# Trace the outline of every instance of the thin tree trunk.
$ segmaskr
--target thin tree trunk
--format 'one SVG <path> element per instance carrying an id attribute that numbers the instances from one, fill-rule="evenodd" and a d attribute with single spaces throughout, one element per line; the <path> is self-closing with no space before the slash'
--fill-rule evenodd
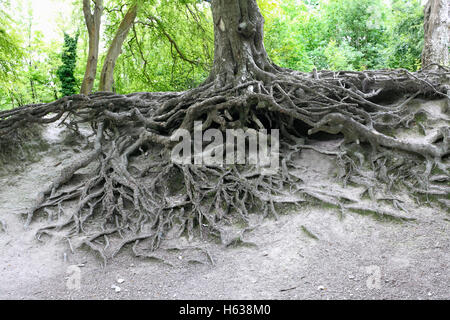
<path id="1" fill-rule="evenodd" d="M 215 55 L 213 68 L 208 81 L 215 81 L 222 85 L 230 83 L 241 83 L 256 77 L 263 79 L 270 77 L 277 67 L 270 62 L 263 43 L 264 33 L 264 19 L 255 0 L 212 0 L 211 4 L 213 16 L 215 33 Z"/>
<path id="2" fill-rule="evenodd" d="M 433 64 L 449 65 L 449 58 L 450 16 L 449 0 L 429 0 L 426 5 L 424 10 L 425 20 L 424 24 L 425 34 L 425 40 L 424 49 L 422 55 L 422 67 L 426 68 Z"/>
<path id="3" fill-rule="evenodd" d="M 111 44 L 107 53 L 101 74 L 99 90 L 111 92 L 113 88 L 114 78 L 114 69 L 117 59 L 121 53 L 123 44 L 136 18 L 138 9 L 138 5 L 136 4 L 129 9 L 121 23 Z"/>
<path id="4" fill-rule="evenodd" d="M 36 103 L 37 99 L 36 96 L 36 92 L 34 82 L 30 77 L 29 83 L 30 82 L 31 93 L 32 97 L 32 102 L 35 103 Z"/>
<path id="5" fill-rule="evenodd" d="M 89 37 L 89 49 L 87 62 L 85 74 L 81 88 L 80 93 L 87 95 L 92 93 L 97 71 L 98 57 L 99 53 L 100 31 L 101 23 L 101 19 L 103 11 L 103 0 L 97 0 L 95 6 L 94 11 L 92 14 L 91 5 L 91 0 L 83 0 L 83 9 L 84 15 Z"/>
<path id="6" fill-rule="evenodd" d="M 36 93 L 32 72 L 33 67 L 33 63 L 31 55 L 32 49 L 32 20 L 30 18 L 29 22 L 28 27 L 28 51 L 30 55 L 28 62 L 28 73 L 30 86 L 32 102 L 36 104 Z M 28 17 L 32 18 L 32 16 Z"/>

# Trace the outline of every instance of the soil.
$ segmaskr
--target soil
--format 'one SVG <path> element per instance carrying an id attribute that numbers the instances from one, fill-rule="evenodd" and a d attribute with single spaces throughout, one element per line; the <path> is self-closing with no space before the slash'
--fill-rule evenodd
<path id="1" fill-rule="evenodd" d="M 56 177 L 59 171 L 70 160 L 89 150 L 81 144 L 69 145 L 64 130 L 52 124 L 45 128 L 44 137 L 51 145 L 50 149 L 40 154 L 39 160 L 13 172 L 0 173 L 0 220 L 6 224 L 5 230 L 0 229 L 0 299 L 265 299 L 450 299 L 450 215 L 442 209 L 417 204 L 406 194 L 402 199 L 407 212 L 398 213 L 416 220 L 406 222 L 380 221 L 371 216 L 348 211 L 342 216 L 338 210 L 322 206 L 305 205 L 297 208 L 287 208 L 279 220 L 269 219 L 261 221 L 256 215 L 253 220 L 254 227 L 244 233 L 242 243 L 232 246 L 207 241 L 180 239 L 167 241 L 166 248 L 176 247 L 185 249 L 158 252 L 162 260 L 152 260 L 135 258 L 128 247 L 104 267 L 98 256 L 84 248 L 72 251 L 66 240 L 46 238 L 41 243 L 35 239 L 35 232 L 46 223 L 45 215 L 36 220 L 28 229 L 24 229 L 23 212 L 32 205 L 39 191 Z M 345 188 L 333 178 L 335 170 L 334 159 L 312 150 L 304 150 L 297 161 L 304 168 L 299 170 L 304 180 L 315 187 L 345 194 L 349 197 L 359 197 L 362 190 L 349 186 Z M 313 142 L 318 148 L 339 144 L 338 140 Z M 80 273 L 80 286 L 75 288 L 71 285 L 75 270 Z M 186 249 L 195 245 L 205 250 Z M 381 205 L 366 200 L 368 205 Z"/>

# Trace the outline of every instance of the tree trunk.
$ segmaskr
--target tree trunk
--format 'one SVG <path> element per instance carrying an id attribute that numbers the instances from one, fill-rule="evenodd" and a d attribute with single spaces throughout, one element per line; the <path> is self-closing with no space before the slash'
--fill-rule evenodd
<path id="1" fill-rule="evenodd" d="M 96 76 L 97 70 L 100 36 L 101 18 L 103 11 L 103 0 L 97 0 L 94 9 L 94 13 L 92 13 L 91 8 L 91 0 L 83 0 L 83 10 L 84 14 L 89 37 L 89 49 L 87 62 L 85 74 L 81 88 L 80 93 L 86 95 L 91 94 Z"/>
<path id="2" fill-rule="evenodd" d="M 232 83 L 236 85 L 256 78 L 263 80 L 273 77 L 272 73 L 276 71 L 276 67 L 270 62 L 263 43 L 264 33 L 264 19 L 255 0 L 212 0 L 212 7 L 215 35 L 215 51 L 214 64 L 208 82 L 216 81 L 219 86 Z"/>
<path id="3" fill-rule="evenodd" d="M 104 91 L 111 92 L 113 87 L 114 77 L 114 69 L 117 59 L 121 53 L 123 43 L 125 40 L 136 18 L 138 9 L 138 5 L 136 4 L 129 9 L 121 23 L 111 44 L 108 51 L 103 67 L 101 75 L 99 91 Z"/>
<path id="4" fill-rule="evenodd" d="M 424 24 L 425 34 L 425 40 L 424 49 L 422 55 L 422 67 L 426 68 L 433 64 L 449 65 L 449 57 L 450 13 L 449 0 L 429 0 L 426 5 L 424 10 L 425 20 Z"/>

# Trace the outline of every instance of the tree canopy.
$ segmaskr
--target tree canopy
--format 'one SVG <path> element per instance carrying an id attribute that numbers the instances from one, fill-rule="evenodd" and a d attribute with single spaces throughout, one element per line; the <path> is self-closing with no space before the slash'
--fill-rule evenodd
<path id="1" fill-rule="evenodd" d="M 414 71 L 419 69 L 423 42 L 423 7 L 420 0 L 329 0 L 325 1 L 311 0 L 259 0 L 258 3 L 265 18 L 265 45 L 270 58 L 280 66 L 306 72 L 316 69 L 353 70 L 392 68 L 403 68 Z M 114 91 L 121 93 L 140 91 L 180 91 L 195 87 L 206 79 L 213 61 L 214 37 L 211 13 L 207 2 L 195 0 L 157 1 L 142 1 L 137 17 L 126 38 L 114 69 Z M 60 96 L 63 84 L 58 78 L 64 44 L 64 33 L 74 34 L 79 29 L 80 36 L 74 73 L 76 91 L 80 91 L 88 58 L 88 32 L 85 25 L 82 0 L 73 1 L 73 10 L 54 22 L 55 30 L 60 30 L 60 38 L 51 42 L 45 40 L 45 31 L 34 28 L 33 17 L 37 14 L 32 12 L 30 2 L 25 0 L 16 1 L 14 5 L 4 0 L 0 4 L 0 108 L 5 109 L 33 102 L 49 102 Z M 102 23 L 100 34 L 99 60 L 93 90 L 97 91 L 100 86 L 100 73 L 109 47 L 123 18 L 133 1 L 109 0 L 103 2 Z M 14 20 L 10 17 L 14 11 Z M 69 5 L 71 1 L 63 0 Z"/>

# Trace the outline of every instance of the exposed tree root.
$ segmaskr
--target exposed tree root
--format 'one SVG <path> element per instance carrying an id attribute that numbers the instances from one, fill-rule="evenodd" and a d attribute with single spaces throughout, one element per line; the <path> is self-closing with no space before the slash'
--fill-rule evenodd
<path id="1" fill-rule="evenodd" d="M 390 129 L 410 126 L 414 118 L 406 104 L 414 98 L 447 99 L 449 70 L 444 68 L 435 71 L 412 73 L 402 70 L 392 71 L 334 72 L 326 71 L 307 74 L 276 68 L 268 79 L 268 73 L 244 83 L 226 85 L 219 89 L 214 81 L 184 93 L 139 93 L 124 95 L 100 92 L 89 96 L 75 95 L 47 104 L 29 106 L 0 113 L 0 136 L 5 139 L 23 125 L 31 123 L 48 123 L 60 120 L 76 131 L 79 123 L 90 123 L 96 133 L 93 150 L 63 170 L 59 178 L 44 190 L 26 216 L 27 226 L 38 212 L 52 208 L 66 218 L 39 231 L 38 236 L 64 230 L 67 237 L 82 237 L 82 243 L 97 252 L 105 261 L 114 256 L 126 245 L 132 245 L 136 256 L 158 258 L 143 252 L 137 245 L 144 244 L 151 253 L 168 237 L 178 237 L 182 235 L 221 238 L 223 224 L 247 221 L 252 213 L 278 217 L 280 203 L 302 203 L 312 198 L 343 210 L 360 211 L 395 220 L 409 220 L 395 211 L 364 206 L 356 199 L 315 189 L 303 183 L 302 177 L 295 174 L 293 156 L 306 148 L 335 157 L 341 169 L 339 177 L 344 184 L 351 182 L 365 187 L 367 194 L 375 201 L 377 190 L 384 189 L 397 211 L 404 211 L 401 202 L 392 194 L 401 184 L 416 193 L 431 194 L 441 199 L 449 195 L 449 126 L 441 128 L 439 134 L 424 142 L 403 141 L 389 135 Z M 230 129 L 237 128 L 279 128 L 283 142 L 281 150 L 281 168 L 277 174 L 265 175 L 252 166 L 201 166 L 176 164 L 170 161 L 169 151 L 173 145 L 170 137 L 178 128 L 193 130 L 195 121 L 203 121 L 203 130 L 210 128 Z M 338 150 L 324 150 L 308 145 L 304 139 L 319 132 L 325 132 L 334 135 L 341 134 L 346 138 Z M 87 180 L 76 186 L 70 183 L 75 173 L 95 162 L 98 167 Z M 65 202 L 77 200 L 77 207 L 72 211 L 65 208 Z M 146 155 L 147 150 L 155 150 L 155 145 L 161 145 L 160 155 Z M 400 103 L 391 97 L 404 98 Z"/>
<path id="2" fill-rule="evenodd" d="M 8 135 L 7 139 L 0 139 L 0 175 L 4 167 L 13 165 L 18 163 L 22 163 L 34 158 L 37 152 L 45 150 L 48 148 L 48 144 L 40 137 L 41 128 L 35 124 L 30 124 L 19 128 Z"/>

